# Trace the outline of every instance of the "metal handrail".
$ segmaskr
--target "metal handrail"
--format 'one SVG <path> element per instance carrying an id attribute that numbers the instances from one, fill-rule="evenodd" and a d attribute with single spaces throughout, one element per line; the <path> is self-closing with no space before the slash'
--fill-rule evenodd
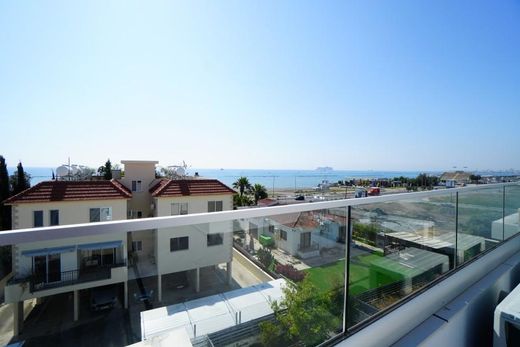
<path id="1" fill-rule="evenodd" d="M 342 208 L 369 204 L 405 200 L 421 199 L 434 196 L 439 196 L 457 193 L 464 193 L 489 189 L 495 189 L 508 186 L 519 186 L 520 182 L 512 182 L 508 183 L 488 184 L 483 185 L 418 192 L 403 193 L 361 198 L 297 204 L 226 211 L 172 216 L 156 217 L 128 220 L 121 220 L 48 227 L 10 230 L 0 233 L 0 245 L 9 245 L 30 242 L 64 238 L 72 232 L 77 236 L 99 235 L 104 234 L 153 229 L 157 229 L 208 223 L 214 223 L 228 221 L 235 219 L 257 218 L 290 213 L 297 213 L 323 209 Z"/>
<path id="2" fill-rule="evenodd" d="M 81 283 L 94 281 L 111 278 L 111 269 L 114 268 L 126 266 L 126 262 L 117 262 L 119 263 L 100 266 L 88 269 L 78 269 L 59 272 L 55 272 L 47 274 L 47 278 L 45 279 L 39 274 L 34 274 L 21 278 L 12 278 L 8 283 L 8 285 L 23 283 L 29 283 L 30 291 L 31 292 Z M 47 279 L 52 277 L 60 279 L 53 282 L 48 282 Z"/>

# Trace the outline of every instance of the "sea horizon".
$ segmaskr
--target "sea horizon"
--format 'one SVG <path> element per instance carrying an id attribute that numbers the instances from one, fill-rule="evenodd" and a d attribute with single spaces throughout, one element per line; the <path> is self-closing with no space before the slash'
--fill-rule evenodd
<path id="1" fill-rule="evenodd" d="M 358 179 L 366 179 L 371 180 L 387 178 L 401 177 L 414 178 L 423 173 L 434 175 L 441 175 L 444 171 L 437 170 L 333 170 L 321 171 L 317 170 L 277 169 L 232 169 L 188 168 L 186 172 L 190 175 L 197 173 L 202 177 L 212 178 L 217 179 L 230 187 L 236 179 L 242 176 L 247 177 L 252 184 L 261 184 L 265 186 L 270 190 L 275 189 L 299 189 L 315 187 L 324 180 L 326 180 L 332 183 L 345 180 Z M 50 167 L 24 167 L 24 169 L 31 177 L 31 186 L 43 181 L 52 179 L 52 174 L 57 169 Z M 475 171 L 476 174 L 498 175 L 505 176 L 518 174 L 518 170 L 487 170 L 485 171 Z M 8 167 L 8 171 L 10 175 L 16 171 L 16 167 Z"/>

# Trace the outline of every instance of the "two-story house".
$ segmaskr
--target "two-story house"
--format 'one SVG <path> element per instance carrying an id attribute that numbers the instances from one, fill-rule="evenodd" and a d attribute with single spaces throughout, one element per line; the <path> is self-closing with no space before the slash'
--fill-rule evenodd
<path id="1" fill-rule="evenodd" d="M 67 292 L 74 292 L 74 320 L 79 318 L 79 290 L 120 283 L 124 286 L 124 306 L 128 304 L 128 281 L 140 277 L 157 276 L 158 288 L 158 301 L 162 300 L 162 278 L 168 274 L 185 272 L 198 292 L 200 288 L 200 269 L 225 263 L 230 282 L 232 253 L 231 223 L 213 223 L 209 225 L 202 225 L 155 230 L 143 230 L 85 236 L 72 236 L 65 239 L 29 242 L 13 245 L 13 278 L 6 287 L 5 294 L 6 302 L 15 304 L 15 334 L 20 331 L 23 321 L 23 301 Z M 5 201 L 12 206 L 13 228 L 17 229 L 139 218 L 213 212 L 232 209 L 233 190 L 217 180 L 197 178 L 169 179 L 156 179 L 156 161 L 121 161 L 125 169 L 123 179 L 107 181 L 44 181 Z"/>
<path id="2" fill-rule="evenodd" d="M 74 299 L 74 319 L 78 320 L 79 310 L 79 290 L 119 283 L 124 286 L 125 294 L 127 290 L 127 266 L 126 232 L 118 233 L 78 236 L 54 240 L 28 242 L 13 245 L 12 251 L 14 276 L 5 288 L 5 302 L 14 304 L 14 331 L 17 335 L 23 323 L 23 301 L 73 291 Z M 127 203 L 131 196 L 131 192 L 116 180 L 109 181 L 50 181 L 42 182 L 6 200 L 12 207 L 13 229 L 18 229 L 106 221 L 126 218 Z M 125 308 L 128 303 L 125 295 Z"/>

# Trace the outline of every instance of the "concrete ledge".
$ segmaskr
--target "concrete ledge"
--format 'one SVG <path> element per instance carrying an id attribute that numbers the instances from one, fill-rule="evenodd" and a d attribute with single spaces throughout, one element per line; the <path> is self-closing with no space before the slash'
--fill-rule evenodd
<path id="1" fill-rule="evenodd" d="M 263 282 L 268 282 L 274 280 L 270 275 L 265 272 L 245 256 L 235 249 L 233 247 L 233 259 L 237 261 L 248 270 L 256 277 Z"/>

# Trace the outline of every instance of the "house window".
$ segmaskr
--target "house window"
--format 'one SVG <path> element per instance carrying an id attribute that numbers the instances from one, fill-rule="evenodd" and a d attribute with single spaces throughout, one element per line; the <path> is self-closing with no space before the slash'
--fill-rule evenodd
<path id="1" fill-rule="evenodd" d="M 171 238 L 170 241 L 170 250 L 171 252 L 183 250 L 187 250 L 189 247 L 189 238 L 190 237 L 186 236 L 185 237 Z"/>
<path id="2" fill-rule="evenodd" d="M 142 211 L 137 211 L 137 218 L 142 218 Z"/>
<path id="3" fill-rule="evenodd" d="M 171 215 L 187 215 L 188 213 L 188 203 L 172 203 L 171 206 Z"/>
<path id="4" fill-rule="evenodd" d="M 53 226 L 59 225 L 59 210 L 50 210 L 50 225 Z"/>
<path id="5" fill-rule="evenodd" d="M 91 208 L 90 211 L 89 217 L 91 222 L 108 221 L 112 220 L 112 211 L 111 207 L 107 207 L 109 208 Z"/>
<path id="6" fill-rule="evenodd" d="M 280 230 L 280 238 L 284 240 L 287 240 L 287 232 L 284 230 Z"/>
<path id="7" fill-rule="evenodd" d="M 274 234 L 275 229 L 274 225 L 269 225 L 268 228 L 269 233 Z"/>
<path id="8" fill-rule="evenodd" d="M 43 227 L 43 211 L 39 210 L 41 211 L 33 211 L 33 226 L 36 227 Z"/>
<path id="9" fill-rule="evenodd" d="M 133 180 L 132 183 L 132 192 L 141 192 L 142 190 L 142 181 L 140 180 Z"/>
<path id="10" fill-rule="evenodd" d="M 140 240 L 136 240 L 138 241 L 132 241 L 132 251 L 142 251 L 142 241 Z"/>
<path id="11" fill-rule="evenodd" d="M 207 237 L 207 246 L 222 245 L 223 243 L 223 234 L 219 233 L 217 234 L 208 234 Z"/>
<path id="12" fill-rule="evenodd" d="M 208 212 L 214 212 L 223 211 L 223 201 L 208 201 Z"/>

